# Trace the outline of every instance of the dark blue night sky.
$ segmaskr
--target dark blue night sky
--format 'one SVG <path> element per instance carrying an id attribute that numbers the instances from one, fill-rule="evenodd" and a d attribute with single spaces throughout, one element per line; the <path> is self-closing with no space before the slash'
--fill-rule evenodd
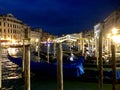
<path id="1" fill-rule="evenodd" d="M 0 0 L 0 14 L 12 13 L 14 16 L 21 20 L 28 25 L 32 27 L 30 28 L 39 27 L 43 29 L 43 30 L 52 34 L 59 35 L 63 34 L 80 32 L 84 30 L 94 29 L 93 28 L 93 27 L 96 23 L 101 21 L 105 19 L 110 13 L 120 7 L 120 0 Z"/>

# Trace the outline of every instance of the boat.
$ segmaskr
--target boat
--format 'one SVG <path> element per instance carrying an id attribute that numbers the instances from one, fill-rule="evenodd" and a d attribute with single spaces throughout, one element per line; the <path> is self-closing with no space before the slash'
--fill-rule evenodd
<path id="1" fill-rule="evenodd" d="M 79 77 L 84 74 L 84 70 L 83 65 L 85 58 L 82 56 L 78 58 L 73 59 L 75 60 L 70 60 L 70 57 L 69 59 L 65 61 L 64 59 L 63 64 L 63 76 L 68 78 L 68 77 L 72 78 L 73 77 Z M 57 65 L 58 65 L 57 61 L 51 62 L 50 63 L 46 62 L 36 62 L 32 60 L 30 60 L 30 68 L 31 72 L 42 76 L 48 76 L 48 75 L 53 77 L 57 76 Z M 8 59 L 14 63 L 20 66 L 21 68 L 22 66 L 22 58 L 20 57 L 14 57 L 10 55 L 8 55 Z"/>
<path id="2" fill-rule="evenodd" d="M 40 59 L 41 57 L 44 61 L 48 59 L 48 57 L 47 59 L 48 53 L 44 52 L 40 52 L 39 57 L 40 55 Z M 69 53 L 63 53 L 63 62 L 70 61 L 68 59 L 72 53 L 71 54 Z M 55 57 L 53 53 L 49 53 L 49 61 L 52 62 L 56 61 L 57 59 L 56 58 L 56 54 Z M 36 55 L 34 56 L 38 56 L 38 52 L 32 52 L 31 54 Z M 76 56 L 75 53 L 74 55 Z M 77 57 L 78 57 L 78 56 L 77 55 Z"/>

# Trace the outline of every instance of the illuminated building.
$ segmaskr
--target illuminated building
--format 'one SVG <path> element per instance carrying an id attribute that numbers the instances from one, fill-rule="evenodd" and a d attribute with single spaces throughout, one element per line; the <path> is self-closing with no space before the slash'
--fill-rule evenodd
<path id="1" fill-rule="evenodd" d="M 40 40 L 41 42 L 42 33 L 42 29 L 40 28 L 34 28 L 36 29 L 32 29 L 30 34 L 31 42 L 31 43 L 34 47 L 36 44 L 37 42 L 37 45 Z"/>
<path id="2" fill-rule="evenodd" d="M 116 27 L 116 28 L 120 28 L 120 8 L 116 10 L 111 13 L 108 17 L 104 19 L 104 34 L 106 34 L 110 33 L 113 28 Z"/>
<path id="3" fill-rule="evenodd" d="M 23 39 L 24 34 L 24 30 L 27 30 L 24 28 L 30 28 L 20 20 L 19 20 L 16 18 L 11 14 L 6 14 L 4 15 L 0 15 L 0 31 L 1 39 L 6 40 L 10 40 L 10 42 L 14 41 L 21 42 Z"/>

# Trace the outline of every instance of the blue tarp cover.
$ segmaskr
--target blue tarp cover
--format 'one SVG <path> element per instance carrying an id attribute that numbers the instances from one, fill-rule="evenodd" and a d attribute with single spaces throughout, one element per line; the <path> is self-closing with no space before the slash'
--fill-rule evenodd
<path id="1" fill-rule="evenodd" d="M 69 60 L 64 63 L 63 64 L 63 73 L 64 77 L 80 77 L 83 73 L 84 75 L 83 63 L 85 59 L 85 58 L 81 56 L 81 57 L 73 61 L 71 61 Z M 39 75 L 43 75 L 56 76 L 57 74 L 57 62 L 52 63 L 42 62 L 38 62 L 30 61 L 31 72 L 41 74 Z M 21 58 L 17 58 L 10 56 L 8 56 L 8 60 L 9 59 L 14 63 L 20 66 L 21 68 L 22 66 L 22 59 Z"/>

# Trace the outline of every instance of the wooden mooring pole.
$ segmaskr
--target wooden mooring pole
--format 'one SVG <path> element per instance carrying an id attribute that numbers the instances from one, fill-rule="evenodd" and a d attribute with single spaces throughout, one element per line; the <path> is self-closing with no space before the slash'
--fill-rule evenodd
<path id="1" fill-rule="evenodd" d="M 25 90 L 30 90 L 30 45 L 26 45 L 25 48 L 25 60 L 24 64 L 25 62 L 25 68 L 24 66 L 25 70 Z"/>
<path id="2" fill-rule="evenodd" d="M 54 51 L 54 57 L 56 57 L 56 43 L 54 41 L 54 49 L 53 47 Z"/>
<path id="3" fill-rule="evenodd" d="M 1 40 L 1 36 L 0 38 L 0 90 L 2 90 L 2 53 Z"/>
<path id="4" fill-rule="evenodd" d="M 37 47 L 38 45 L 37 53 L 38 51 L 38 54 L 36 58 L 37 62 L 40 62 L 41 58 L 40 56 L 41 48 L 41 32 L 39 32 L 39 39 L 36 45 Z"/>
<path id="5" fill-rule="evenodd" d="M 25 43 L 24 45 L 25 41 L 24 43 L 25 40 L 23 38 L 23 50 L 22 63 L 22 77 L 23 79 L 25 74 L 24 73 L 24 68 L 25 56 Z"/>
<path id="6" fill-rule="evenodd" d="M 117 83 L 116 70 L 116 62 L 115 49 L 115 44 L 112 40 L 111 47 L 112 59 L 112 67 L 113 79 L 112 90 L 117 90 Z"/>
<path id="7" fill-rule="evenodd" d="M 24 67 L 24 74 L 25 86 L 25 90 L 30 90 L 30 42 L 29 33 L 29 29 L 27 29 L 29 28 L 25 29 L 25 39 L 23 39 L 27 42 L 24 42 L 25 46 L 25 54 Z"/>
<path id="8" fill-rule="evenodd" d="M 103 66 L 102 53 L 102 36 L 103 38 L 102 34 L 103 28 L 103 23 L 101 23 L 101 24 L 100 28 L 101 26 L 99 37 L 99 60 L 98 58 L 99 62 L 99 68 L 98 66 L 99 72 L 99 90 L 103 90 Z"/>
<path id="9" fill-rule="evenodd" d="M 47 61 L 49 64 L 49 60 L 50 48 L 50 44 L 48 42 L 47 49 Z"/>
<path id="10" fill-rule="evenodd" d="M 63 63 L 62 57 L 63 59 L 62 47 L 61 43 L 58 43 L 57 46 L 58 47 L 57 50 L 57 58 L 58 62 L 57 73 L 57 78 L 58 86 L 58 90 L 63 90 L 63 65 L 62 67 Z"/>
<path id="11" fill-rule="evenodd" d="M 41 58 L 40 58 L 41 46 L 41 31 L 40 33 L 39 31 L 40 35 L 39 33 L 40 36 L 39 36 L 38 49 L 38 61 L 39 63 Z"/>

